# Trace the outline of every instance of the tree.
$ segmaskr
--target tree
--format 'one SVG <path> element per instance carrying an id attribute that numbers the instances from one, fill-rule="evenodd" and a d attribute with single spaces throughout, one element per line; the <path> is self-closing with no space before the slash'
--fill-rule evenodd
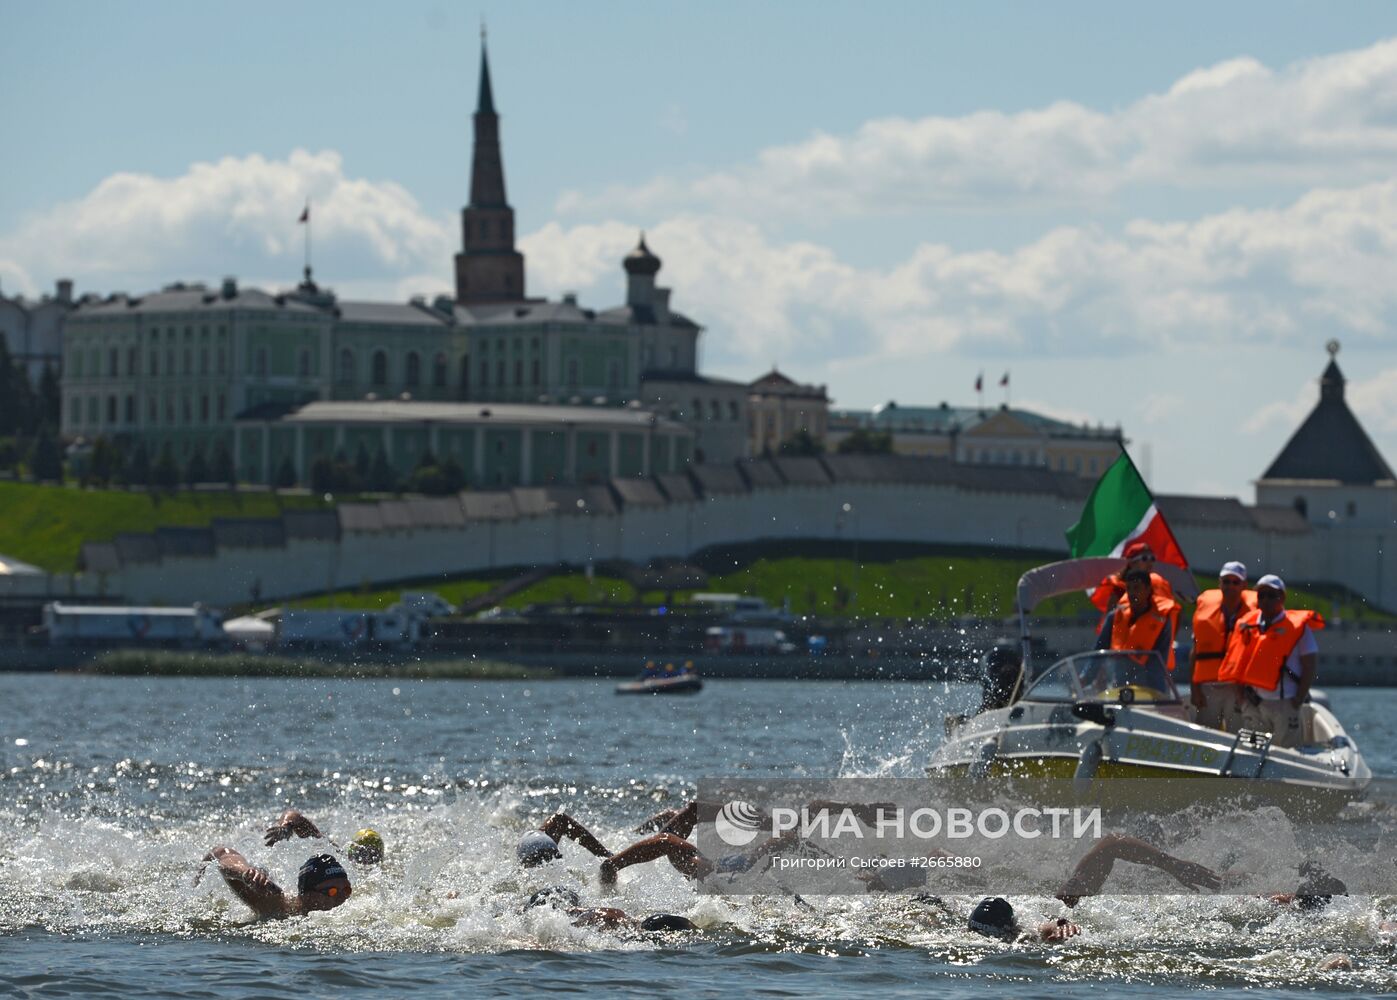
<path id="1" fill-rule="evenodd" d="M 322 455 L 318 455 L 312 462 L 309 473 L 311 491 L 316 494 L 325 494 L 333 492 L 335 486 L 334 479 L 334 467 L 330 460 Z"/>
<path id="2" fill-rule="evenodd" d="M 0 333 L 0 437 L 18 434 L 31 435 L 40 424 L 36 419 L 36 409 L 33 403 L 33 395 L 26 369 L 14 361 L 4 335 Z"/>
<path id="3" fill-rule="evenodd" d="M 800 429 L 779 444 L 778 453 L 784 456 L 817 456 L 823 454 L 825 449 L 822 442 L 815 438 L 808 430 Z"/>
<path id="4" fill-rule="evenodd" d="M 175 491 L 179 483 L 179 468 L 175 458 L 171 443 L 167 440 L 161 448 L 154 466 L 151 472 L 151 485 L 171 493 Z"/>
<path id="5" fill-rule="evenodd" d="M 236 475 L 231 454 L 225 441 L 220 439 L 215 446 L 213 455 L 210 481 L 227 484 L 230 490 L 236 489 Z"/>
<path id="6" fill-rule="evenodd" d="M 197 447 L 186 466 L 185 475 L 186 483 L 191 487 L 198 483 L 204 483 L 209 481 L 209 469 L 203 453 L 202 447 Z"/>
<path id="7" fill-rule="evenodd" d="M 126 459 L 124 477 L 129 485 L 145 486 L 149 485 L 152 473 L 149 455 L 146 445 L 142 442 L 138 441 Z"/>
<path id="8" fill-rule="evenodd" d="M 839 442 L 837 450 L 842 454 L 888 454 L 892 452 L 892 437 L 891 432 L 870 431 L 864 428 L 859 428 Z"/>
<path id="9" fill-rule="evenodd" d="M 62 454 L 56 436 L 49 424 L 43 424 L 39 428 L 27 459 L 31 477 L 35 482 L 63 482 L 64 472 Z"/>
<path id="10" fill-rule="evenodd" d="M 290 456 L 286 454 L 281 461 L 277 468 L 274 479 L 274 486 L 278 489 L 286 489 L 296 486 L 297 478 Z"/>
<path id="11" fill-rule="evenodd" d="M 462 490 L 465 485 L 465 476 L 464 471 L 459 462 L 454 457 L 449 459 L 439 467 L 445 480 L 447 494 L 453 494 Z"/>
<path id="12" fill-rule="evenodd" d="M 56 427 L 61 426 L 61 388 L 58 372 L 46 361 L 40 376 L 35 403 L 38 412 L 37 423 L 49 423 Z"/>
<path id="13" fill-rule="evenodd" d="M 391 492 L 395 490 L 397 483 L 397 477 L 389 463 L 383 450 L 379 448 L 375 452 L 368 480 L 370 489 L 376 492 Z"/>
<path id="14" fill-rule="evenodd" d="M 86 478 L 88 483 L 99 486 L 107 486 L 110 482 L 117 467 L 115 451 L 111 442 L 104 436 L 99 436 L 94 443 L 88 462 L 87 474 Z"/>

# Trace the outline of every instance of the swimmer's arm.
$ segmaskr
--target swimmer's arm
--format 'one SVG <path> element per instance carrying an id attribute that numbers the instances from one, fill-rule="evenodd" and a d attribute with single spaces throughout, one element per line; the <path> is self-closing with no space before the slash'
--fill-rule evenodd
<path id="1" fill-rule="evenodd" d="M 671 816 L 662 827 L 660 832 L 669 833 L 682 838 L 686 838 L 691 834 L 698 819 L 698 801 L 692 800 L 684 808 Z"/>
<path id="2" fill-rule="evenodd" d="M 215 846 L 203 860 L 217 862 L 220 874 L 228 888 L 261 917 L 281 916 L 288 912 L 287 900 L 279 886 L 272 882 L 267 872 L 251 865 L 241 853 L 225 846 Z"/>
<path id="3" fill-rule="evenodd" d="M 1081 933 L 1081 927 L 1063 918 L 1045 921 L 1035 928 L 1037 939 L 1046 943 L 1060 943 Z"/>
<path id="4" fill-rule="evenodd" d="M 1105 836 L 1083 857 L 1056 896 L 1069 906 L 1075 906 L 1081 897 L 1097 894 L 1118 860 L 1154 867 L 1169 874 L 1186 887 L 1193 889 L 1201 888 L 1214 890 L 1222 886 L 1219 876 L 1204 866 L 1175 857 L 1137 838 L 1112 834 Z"/>
<path id="5" fill-rule="evenodd" d="M 320 838 L 324 836 L 316 825 L 297 810 L 288 808 L 276 823 L 266 829 L 263 842 L 269 847 L 294 835 L 303 838 Z"/>

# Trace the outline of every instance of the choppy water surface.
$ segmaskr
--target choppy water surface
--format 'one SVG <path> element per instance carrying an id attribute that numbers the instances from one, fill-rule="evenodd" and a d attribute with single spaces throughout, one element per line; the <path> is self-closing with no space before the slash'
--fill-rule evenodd
<path id="1" fill-rule="evenodd" d="M 1259 898 L 1099 897 L 1074 911 L 1086 933 L 1065 947 L 1003 946 L 966 932 L 963 918 L 975 899 L 950 900 L 944 910 L 900 898 L 730 899 L 703 897 L 664 863 L 628 870 L 612 892 L 597 884 L 595 859 L 573 846 L 546 872 L 523 872 L 510 862 L 517 835 L 562 808 L 589 824 L 614 851 L 634 838 L 630 828 L 657 809 L 682 803 L 701 775 L 918 775 L 940 737 L 942 716 L 972 700 L 964 686 L 719 681 L 695 699 L 625 699 L 603 682 L 512 683 L 131 679 L 7 674 L 0 682 L 0 990 L 21 995 L 108 994 L 256 996 L 505 993 L 551 988 L 603 993 L 805 996 L 839 992 L 896 995 L 1087 996 L 1108 983 L 1116 995 L 1150 997 L 1206 988 L 1232 994 L 1264 987 L 1283 995 L 1397 991 L 1397 940 L 1379 925 L 1397 918 L 1397 898 L 1344 897 L 1314 917 L 1281 911 Z M 356 872 L 353 898 L 337 910 L 300 920 L 255 923 L 215 876 L 193 886 L 198 858 L 215 842 L 236 846 L 287 886 L 315 841 L 262 847 L 261 831 L 287 806 L 298 806 L 341 844 L 364 824 L 376 827 L 388 842 L 389 860 L 381 872 Z M 526 893 L 559 881 L 575 887 L 589 904 L 685 914 L 705 929 L 702 934 L 662 937 L 572 927 L 559 912 L 520 911 Z M 1339 690 L 1333 704 L 1379 775 L 1397 775 L 1397 691 Z M 1011 896 L 1025 919 L 1066 913 L 1054 899 Z M 1338 951 L 1352 957 L 1353 971 L 1318 972 L 1320 958 Z"/>

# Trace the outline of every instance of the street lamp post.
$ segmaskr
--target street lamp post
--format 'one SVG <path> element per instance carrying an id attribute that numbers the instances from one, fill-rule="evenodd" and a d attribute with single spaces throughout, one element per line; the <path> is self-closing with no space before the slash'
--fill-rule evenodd
<path id="1" fill-rule="evenodd" d="M 860 524 L 859 512 L 855 506 L 849 502 L 845 502 L 841 508 L 843 514 L 851 514 L 853 518 L 852 543 L 853 567 L 853 584 L 850 602 L 851 613 L 856 614 L 860 580 L 861 566 L 859 559 Z"/>

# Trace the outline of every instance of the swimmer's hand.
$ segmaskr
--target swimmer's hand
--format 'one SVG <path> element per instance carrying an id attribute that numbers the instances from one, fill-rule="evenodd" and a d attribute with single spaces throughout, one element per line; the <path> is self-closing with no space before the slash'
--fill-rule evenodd
<path id="1" fill-rule="evenodd" d="M 605 858 L 600 864 L 600 880 L 603 885 L 613 885 L 617 882 L 618 871 L 611 858 Z"/>
<path id="2" fill-rule="evenodd" d="M 277 823 L 267 828 L 264 835 L 264 844 L 270 847 L 281 841 L 286 840 L 294 835 L 304 839 L 309 838 L 320 838 L 324 836 L 316 825 L 295 809 L 285 811 Z"/>
<path id="3" fill-rule="evenodd" d="M 1039 940 L 1049 943 L 1056 943 L 1064 941 L 1081 933 L 1081 927 L 1063 918 L 1042 922 L 1036 929 Z"/>
<path id="4" fill-rule="evenodd" d="M 1222 884 L 1222 880 L 1219 875 L 1203 865 L 1181 859 L 1176 858 L 1168 869 L 1170 874 L 1183 885 L 1194 890 L 1202 890 L 1214 891 L 1220 888 Z"/>

